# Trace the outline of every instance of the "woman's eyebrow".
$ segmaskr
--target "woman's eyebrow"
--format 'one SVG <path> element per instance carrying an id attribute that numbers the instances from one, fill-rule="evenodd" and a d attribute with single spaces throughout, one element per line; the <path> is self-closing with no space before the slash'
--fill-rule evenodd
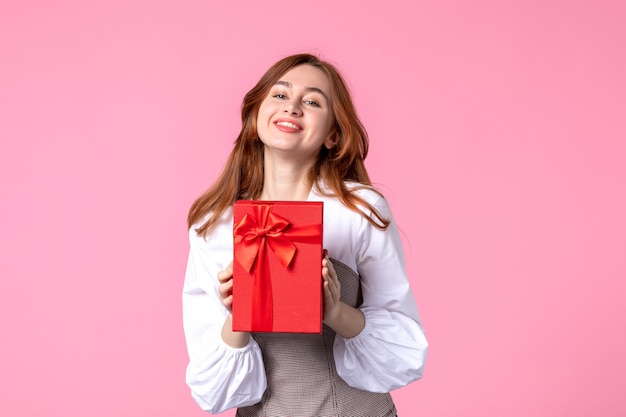
<path id="1" fill-rule="evenodd" d="M 305 88 L 305 91 L 316 92 L 320 94 L 328 101 L 328 98 L 324 92 L 320 89 L 316 87 L 309 87 Z M 286 81 L 278 81 L 274 84 L 284 86 L 290 88 L 292 88 L 292 84 Z"/>

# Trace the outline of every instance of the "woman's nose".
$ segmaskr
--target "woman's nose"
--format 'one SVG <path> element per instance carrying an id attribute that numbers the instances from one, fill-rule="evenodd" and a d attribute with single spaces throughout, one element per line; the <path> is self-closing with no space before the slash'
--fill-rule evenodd
<path id="1" fill-rule="evenodd" d="M 294 115 L 300 115 L 301 113 L 301 108 L 299 102 L 293 101 L 294 100 L 290 100 L 286 103 L 284 111 Z"/>

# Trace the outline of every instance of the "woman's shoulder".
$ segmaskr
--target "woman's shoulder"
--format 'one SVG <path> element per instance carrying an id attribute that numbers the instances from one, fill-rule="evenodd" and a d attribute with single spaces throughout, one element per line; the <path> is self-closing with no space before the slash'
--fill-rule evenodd
<path id="1" fill-rule="evenodd" d="M 386 217 L 390 214 L 390 208 L 387 201 L 382 193 L 374 186 L 351 181 L 345 181 L 344 184 L 348 191 L 362 200 L 362 203 L 355 202 L 362 212 L 370 216 L 372 215 L 371 209 L 375 209 L 380 214 Z M 350 212 L 355 213 L 343 204 L 338 196 L 334 194 L 333 190 L 321 181 L 317 185 L 319 189 L 319 193 L 325 202 L 335 202 L 336 205 Z"/>
<path id="2" fill-rule="evenodd" d="M 351 193 L 355 194 L 362 198 L 367 202 L 371 204 L 376 204 L 380 199 L 384 200 L 384 196 L 375 186 L 352 181 L 344 181 L 345 188 Z M 325 182 L 320 180 L 316 184 L 319 191 L 322 195 L 338 198 L 334 193 L 334 192 Z"/>
<path id="3" fill-rule="evenodd" d="M 199 239 L 210 246 L 213 243 L 221 243 L 225 234 L 229 236 L 232 235 L 233 215 L 232 207 L 228 207 L 216 222 L 212 226 L 205 235 L 198 234 L 197 231 L 199 229 L 214 216 L 213 212 L 208 213 L 197 222 L 190 227 L 189 232 L 190 238 Z"/>
<path id="4" fill-rule="evenodd" d="M 380 202 L 385 200 L 384 195 L 375 186 L 352 182 L 346 182 L 346 186 L 353 192 L 358 195 L 366 201 L 371 204 L 376 205 Z"/>

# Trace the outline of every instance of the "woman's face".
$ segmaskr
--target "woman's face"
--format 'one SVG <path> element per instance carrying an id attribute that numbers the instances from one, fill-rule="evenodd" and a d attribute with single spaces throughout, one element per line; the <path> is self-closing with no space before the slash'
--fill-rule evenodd
<path id="1" fill-rule="evenodd" d="M 330 135 L 330 130 L 333 123 L 333 113 L 331 108 L 329 83 L 325 74 L 319 69 L 313 66 L 305 64 L 293 68 L 284 74 L 271 88 L 268 94 L 259 107 L 257 118 L 257 129 L 259 137 L 264 144 L 267 152 L 278 152 L 282 157 L 287 156 L 297 161 L 308 162 L 316 159 L 321 145 L 331 149 L 334 145 L 334 135 Z"/>

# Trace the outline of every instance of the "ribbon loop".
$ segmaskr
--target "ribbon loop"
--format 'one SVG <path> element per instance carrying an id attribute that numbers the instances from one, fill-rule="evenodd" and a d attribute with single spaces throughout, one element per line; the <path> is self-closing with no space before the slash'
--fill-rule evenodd
<path id="1" fill-rule="evenodd" d="M 234 230 L 235 241 L 235 245 L 238 245 L 238 249 L 235 253 L 235 257 L 244 267 L 247 272 L 251 272 L 259 251 L 261 245 L 267 243 L 285 268 L 289 266 L 296 252 L 296 247 L 289 238 L 285 235 L 285 231 L 289 228 L 290 224 L 287 220 L 274 213 L 269 213 L 266 224 L 259 224 L 257 219 L 249 214 L 245 214 Z"/>

